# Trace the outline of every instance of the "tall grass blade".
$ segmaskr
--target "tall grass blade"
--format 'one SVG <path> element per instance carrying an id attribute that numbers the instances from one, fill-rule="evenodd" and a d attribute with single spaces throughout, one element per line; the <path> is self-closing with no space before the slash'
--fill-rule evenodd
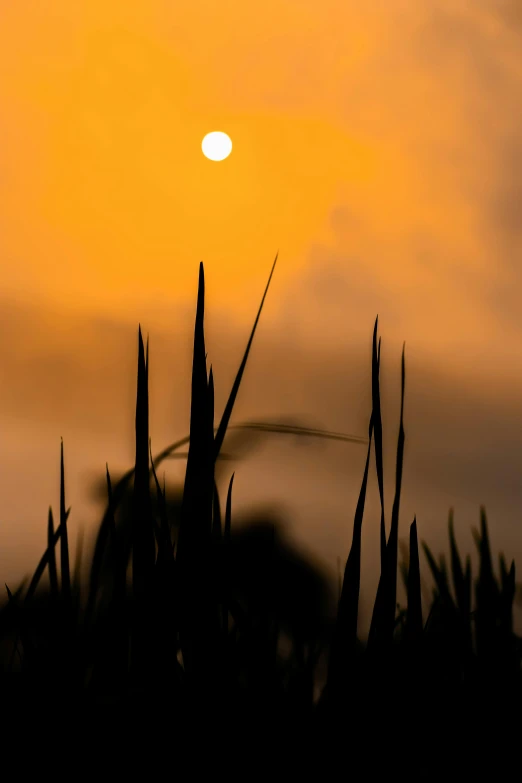
<path id="1" fill-rule="evenodd" d="M 477 651 L 480 657 L 486 661 L 491 660 L 495 646 L 497 609 L 499 602 L 499 591 L 493 571 L 485 508 L 481 505 L 480 510 L 481 521 L 480 532 L 475 538 L 479 553 L 480 560 L 479 569 L 479 576 L 475 587 L 476 601 L 476 619 Z"/>
<path id="2" fill-rule="evenodd" d="M 56 599 L 58 595 L 58 582 L 57 571 L 56 556 L 54 542 L 54 525 L 53 521 L 52 508 L 49 506 L 48 525 L 48 544 L 49 560 L 48 564 L 49 572 L 51 595 L 53 599 Z"/>
<path id="3" fill-rule="evenodd" d="M 379 373 L 380 355 L 380 339 L 377 353 L 377 339 L 378 317 L 377 315 L 374 327 L 372 350 L 372 410 L 374 419 L 375 435 L 375 446 L 376 466 L 381 506 L 380 538 L 381 552 L 381 574 L 384 573 L 385 565 L 386 540 L 384 506 L 383 473 L 382 423 L 380 403 Z"/>
<path id="4" fill-rule="evenodd" d="M 480 511 L 481 519 L 480 542 L 480 567 L 481 565 L 480 579 L 484 585 L 488 585 L 495 592 L 496 582 L 493 571 L 492 559 L 488 531 L 485 507 L 481 506 Z"/>
<path id="5" fill-rule="evenodd" d="M 401 406 L 396 468 L 396 489 L 392 512 L 392 517 L 390 533 L 385 552 L 385 567 L 381 574 L 371 624 L 369 638 L 369 645 L 381 641 L 386 644 L 391 643 L 395 626 L 396 597 L 397 587 L 398 537 L 399 513 L 405 436 L 403 422 L 404 407 L 405 365 L 404 356 L 405 346 L 403 346 L 401 365 Z"/>
<path id="6" fill-rule="evenodd" d="M 422 635 L 423 629 L 421 589 L 420 572 L 416 515 L 410 527 L 410 542 L 409 563 L 407 587 L 407 601 L 406 634 L 408 639 L 418 641 Z"/>
<path id="7" fill-rule="evenodd" d="M 64 471 L 63 439 L 61 439 L 60 485 L 60 516 L 61 538 L 61 582 L 62 598 L 64 602 L 64 606 L 68 609 L 70 605 L 71 595 L 71 591 L 69 561 L 68 534 L 67 527 L 67 516 L 65 508 Z"/>
<path id="8" fill-rule="evenodd" d="M 131 666 L 133 675 L 141 681 L 148 668 L 148 655 L 150 651 L 150 612 L 147 611 L 146 602 L 150 594 L 155 558 L 155 544 L 150 491 L 149 456 L 148 364 L 149 344 L 147 338 L 147 350 L 145 354 L 141 330 L 139 325 L 138 338 L 138 357 L 137 390 L 135 425 L 136 447 L 134 482 L 132 502 L 132 587 L 134 600 L 133 605 L 133 623 L 131 647 Z"/>
<path id="9" fill-rule="evenodd" d="M 369 443 L 362 483 L 354 519 L 352 543 L 350 551 L 345 567 L 334 633 L 330 655 L 328 674 L 328 685 L 329 689 L 344 691 L 351 673 L 357 638 L 358 610 L 360 583 L 361 557 L 361 537 L 373 430 L 373 411 L 369 426 Z"/>
<path id="10" fill-rule="evenodd" d="M 254 324 L 245 352 L 225 408 L 214 442 L 214 461 L 216 460 L 221 448 L 227 429 L 244 371 L 257 326 L 268 290 L 278 257 L 277 252 L 268 280 Z"/>
<path id="11" fill-rule="evenodd" d="M 190 440 L 181 511 L 181 519 L 178 537 L 177 554 L 181 593 L 180 635 L 184 665 L 187 672 L 194 673 L 197 668 L 202 675 L 211 652 L 210 633 L 210 550 L 214 477 L 214 452 L 213 417 L 214 395 L 212 371 L 207 381 L 204 329 L 204 266 L 200 263 L 198 293 L 194 337 L 190 429 Z"/>
<path id="12" fill-rule="evenodd" d="M 149 418 L 148 395 L 148 338 L 147 342 L 147 358 L 145 355 L 141 327 L 139 327 L 138 340 L 138 363 L 136 415 L 135 419 L 136 449 L 133 500 L 132 533 L 132 557 L 133 591 L 136 598 L 143 598 L 150 581 L 155 559 L 155 550 L 150 493 L 149 462 Z"/>
<path id="13" fill-rule="evenodd" d="M 123 598 L 126 588 L 126 563 L 120 562 L 121 553 L 118 544 L 116 525 L 114 514 L 114 500 L 108 463 L 106 463 L 106 477 L 108 500 L 108 523 L 109 537 L 110 553 L 112 564 L 112 570 L 114 577 L 114 588 L 115 594 L 119 593 Z"/>
<path id="14" fill-rule="evenodd" d="M 198 292 L 194 338 L 189 448 L 182 504 L 182 514 L 178 542 L 178 556 L 180 568 L 185 569 L 185 562 L 193 559 L 201 547 L 207 548 L 211 530 L 213 484 L 209 482 L 212 457 L 213 433 L 208 431 L 209 385 L 207 377 L 204 329 L 204 277 L 203 264 L 200 263 Z"/>

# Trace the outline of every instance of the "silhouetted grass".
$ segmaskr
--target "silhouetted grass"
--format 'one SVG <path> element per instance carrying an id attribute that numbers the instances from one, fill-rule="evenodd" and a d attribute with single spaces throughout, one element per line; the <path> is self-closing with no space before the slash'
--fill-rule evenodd
<path id="1" fill-rule="evenodd" d="M 412 759 L 422 725 L 428 738 L 443 725 L 501 723 L 521 708 L 521 645 L 512 628 L 516 565 L 499 556 L 500 578 L 494 575 L 485 511 L 475 538 L 480 559 L 479 575 L 473 583 L 470 558 L 463 567 L 455 540 L 452 510 L 448 519 L 452 586 L 444 556 L 437 561 L 426 544 L 422 545 L 435 585 L 430 613 L 423 623 L 417 519 L 409 527 L 409 562 L 400 564 L 407 595 L 407 611 L 397 615 L 399 514 L 405 439 L 404 422 L 405 352 L 401 361 L 401 396 L 395 490 L 390 531 L 386 538 L 379 376 L 380 348 L 375 320 L 372 349 L 372 404 L 368 440 L 282 423 L 229 424 L 259 318 L 277 260 L 276 256 L 244 355 L 218 427 L 214 427 L 214 384 L 212 366 L 207 376 L 204 328 L 204 271 L 200 264 L 193 353 L 190 434 L 153 457 L 149 435 L 148 356 L 139 326 L 135 465 L 113 485 L 106 466 L 107 505 L 94 542 L 87 586 L 80 581 L 81 542 L 71 581 L 65 489 L 63 441 L 60 454 L 60 519 L 57 529 L 49 508 L 46 549 L 24 595 L 24 583 L 14 593 L 6 586 L 7 599 L 0 612 L 0 635 L 4 642 L 0 683 L 0 706 L 8 711 L 17 706 L 34 716 L 58 704 L 62 710 L 110 707 L 133 723 L 136 733 L 147 719 L 186 722 L 197 716 L 220 722 L 232 715 L 237 721 L 263 717 L 272 731 L 290 725 L 318 733 L 326 742 L 339 731 L 352 770 L 368 737 L 404 734 Z M 265 516 L 246 526 L 233 510 L 233 473 L 229 480 L 224 518 L 221 509 L 216 472 L 228 459 L 222 448 L 229 429 L 245 440 L 271 433 L 339 439 L 369 444 L 353 526 L 353 535 L 335 616 L 330 617 L 328 588 L 320 573 L 291 550 L 274 520 Z M 381 504 L 381 570 L 368 641 L 364 645 L 357 635 L 361 566 L 362 530 L 372 439 Z M 163 460 L 176 456 L 187 459 L 183 492 L 162 489 L 156 472 Z M 188 442 L 188 455 L 178 452 Z M 41 584 L 47 570 L 49 586 Z M 328 672 L 321 682 L 320 668 Z M 313 693 L 322 686 L 319 700 Z"/>

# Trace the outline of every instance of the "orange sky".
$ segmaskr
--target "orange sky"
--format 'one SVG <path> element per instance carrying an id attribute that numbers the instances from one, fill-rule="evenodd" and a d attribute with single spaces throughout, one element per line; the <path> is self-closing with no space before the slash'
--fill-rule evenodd
<path id="1" fill-rule="evenodd" d="M 515 0 L 440 1 L 266 0 L 262 5 L 229 1 L 95 0 L 84 2 L 17 0 L 0 7 L 0 251 L 2 308 L 0 342 L 5 372 L 0 380 L 2 492 L 5 498 L 0 569 L 11 577 L 44 547 L 47 504 L 56 502 L 60 434 L 68 436 L 71 488 L 84 467 L 102 471 L 111 454 L 126 468 L 131 455 L 137 321 L 151 334 L 151 376 L 157 375 L 156 450 L 186 433 L 191 336 L 199 260 L 206 264 L 208 353 L 216 374 L 218 416 L 252 323 L 276 250 L 280 255 L 239 404 L 254 417 L 294 408 L 331 429 L 366 433 L 369 385 L 358 380 L 359 412 L 355 417 L 342 407 L 341 376 L 350 363 L 369 371 L 371 330 L 377 313 L 392 386 L 398 379 L 401 341 L 406 340 L 411 396 L 418 394 L 419 414 L 407 430 L 420 446 L 431 434 L 431 484 L 441 503 L 445 536 L 448 479 L 462 480 L 481 448 L 485 454 L 471 477 L 466 499 L 473 511 L 462 530 L 477 522 L 480 501 L 505 514 L 497 535 L 522 554 L 521 484 L 485 491 L 485 474 L 508 475 L 522 452 L 522 434 L 514 445 L 513 417 L 519 416 L 522 375 L 522 191 L 519 178 L 522 161 L 522 19 Z M 230 159 L 212 163 L 200 153 L 203 134 L 218 129 L 230 134 L 234 146 Z M 321 555 L 331 566 L 334 545 L 342 550 L 347 540 L 336 523 Z M 428 498 L 417 485 L 407 488 L 421 525 Z M 457 417 L 450 427 L 451 395 L 442 407 L 443 389 L 453 390 L 468 418 Z M 333 489 L 301 501 L 310 518 Z M 448 460 L 448 436 L 456 437 L 450 453 L 460 461 L 448 475 L 438 470 Z M 19 494 L 20 464 L 34 489 L 31 499 Z M 359 484 L 365 454 L 354 453 L 354 476 Z M 304 463 L 293 482 L 299 494 L 307 484 Z M 164 368 L 155 365 L 155 345 L 166 344 Z M 483 438 L 466 451 L 461 445 L 482 427 Z M 174 370 L 173 345 L 183 358 L 179 378 Z M 80 508 L 85 499 L 79 488 L 70 490 Z M 396 408 L 391 407 L 392 442 L 396 436 Z M 426 535 L 434 533 L 435 519 L 425 523 Z M 322 391 L 310 391 L 321 372 Z"/>

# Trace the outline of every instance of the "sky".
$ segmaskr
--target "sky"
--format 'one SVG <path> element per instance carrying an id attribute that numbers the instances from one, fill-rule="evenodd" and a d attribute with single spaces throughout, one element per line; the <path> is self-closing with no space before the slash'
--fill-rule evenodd
<path id="1" fill-rule="evenodd" d="M 386 514 L 391 516 L 400 397 L 400 354 L 406 342 L 405 459 L 400 524 L 403 537 L 416 514 L 420 538 L 446 550 L 448 510 L 454 506 L 457 537 L 463 549 L 472 552 L 471 526 L 479 524 L 479 506 L 486 505 L 493 547 L 522 564 L 522 187 L 520 177 L 522 158 L 522 16 L 518 0 L 410 0 L 268 0 L 257 6 L 235 0 L 174 3 L 163 0 L 7 1 L 0 6 L 0 569 L 2 581 L 15 581 L 33 569 L 45 547 L 48 505 L 58 510 L 60 436 L 64 438 L 67 501 L 73 543 L 79 527 L 94 531 L 100 509 L 89 496 L 92 476 L 132 466 L 138 322 L 150 337 L 151 432 L 153 453 L 189 432 L 191 356 L 199 261 L 205 266 L 207 348 L 216 383 L 216 415 L 219 419 L 244 350 L 276 252 L 278 260 L 234 413 L 235 422 L 297 415 L 309 425 L 366 437 L 371 406 L 371 337 L 376 314 L 381 334 Z M 338 557 L 345 561 L 366 453 L 364 445 L 272 440 L 234 468 L 237 508 L 270 503 L 285 509 L 288 528 L 296 543 L 334 576 Z M 379 498 L 373 460 L 363 541 L 363 606 L 371 607 L 378 573 Z M 227 132 L 234 143 L 231 156 L 218 164 L 202 156 L 201 138 L 213 129 Z M 183 478 L 179 463 L 167 465 L 168 481 Z"/>

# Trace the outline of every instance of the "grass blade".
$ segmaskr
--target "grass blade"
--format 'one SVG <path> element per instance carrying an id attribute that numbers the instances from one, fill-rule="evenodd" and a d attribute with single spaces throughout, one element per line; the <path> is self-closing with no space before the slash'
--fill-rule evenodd
<path id="1" fill-rule="evenodd" d="M 477 652 L 482 659 L 487 660 L 491 658 L 494 649 L 496 637 L 496 617 L 499 600 L 499 591 L 493 571 L 485 508 L 481 505 L 480 509 L 481 525 L 479 534 L 475 533 L 475 540 L 478 548 L 480 560 L 479 569 L 479 576 L 475 587 L 476 601 L 476 616 Z"/>
<path id="2" fill-rule="evenodd" d="M 472 653 L 471 596 L 471 563 L 468 556 L 465 570 L 463 569 L 455 538 L 453 516 L 453 509 L 450 508 L 448 525 L 449 534 L 453 583 L 459 617 L 458 622 L 462 641 L 463 653 L 468 656 Z"/>
<path id="3" fill-rule="evenodd" d="M 35 571 L 24 599 L 24 603 L 28 603 L 34 594 L 41 578 L 49 562 L 50 552 L 48 547 L 44 553 Z M 62 531 L 62 526 L 60 524 L 54 534 L 53 545 L 54 547 L 60 538 Z M 69 508 L 64 518 L 67 519 L 71 509 Z"/>
<path id="4" fill-rule="evenodd" d="M 242 361 L 237 374 L 222 417 L 219 426 L 214 443 L 214 461 L 217 459 L 224 439 L 244 371 L 257 326 L 269 287 L 278 257 L 277 252 L 268 280 L 254 324 Z"/>
<path id="5" fill-rule="evenodd" d="M 63 439 L 61 439 L 60 487 L 60 516 L 61 538 L 61 581 L 62 597 L 66 608 L 70 608 L 71 592 L 69 561 L 68 535 L 67 526 L 67 522 L 68 512 L 66 515 L 65 506 L 64 472 Z"/>
<path id="6" fill-rule="evenodd" d="M 416 517 L 415 516 L 410 528 L 410 546 L 407 591 L 407 601 L 406 634 L 409 641 L 416 641 L 420 639 L 423 631 L 422 610 L 420 571 Z"/>
<path id="7" fill-rule="evenodd" d="M 209 676 L 208 663 L 212 652 L 210 608 L 210 550 L 214 477 L 214 446 L 213 423 L 214 394 L 212 370 L 207 381 L 204 327 L 204 264 L 200 264 L 199 282 L 194 336 L 190 430 L 190 441 L 183 495 L 177 549 L 177 561 L 179 572 L 181 595 L 180 635 L 184 665 L 187 672 L 191 673 L 198 669 L 201 675 Z"/>
<path id="8" fill-rule="evenodd" d="M 49 572 L 51 595 L 53 599 L 56 599 L 58 595 L 58 582 L 57 571 L 56 556 L 54 542 L 54 525 L 53 521 L 52 508 L 49 506 L 48 525 L 48 546 L 49 560 L 48 564 Z"/>
<path id="9" fill-rule="evenodd" d="M 213 428 L 208 432 L 209 394 L 209 382 L 207 378 L 204 330 L 204 277 L 203 264 L 200 264 L 198 294 L 194 338 L 189 450 L 188 455 L 182 505 L 182 514 L 178 542 L 178 556 L 180 568 L 185 571 L 185 561 L 190 562 L 201 548 L 207 548 L 211 530 L 213 482 L 209 481 L 213 456 Z"/>
<path id="10" fill-rule="evenodd" d="M 149 454 L 148 360 L 149 346 L 147 338 L 147 349 L 145 354 L 141 330 L 139 326 L 138 337 L 138 357 L 137 390 L 135 425 L 135 447 L 136 451 L 131 523 L 132 529 L 132 563 L 133 621 L 131 651 L 131 668 L 134 676 L 140 681 L 148 669 L 148 655 L 150 651 L 150 614 L 146 608 L 146 601 L 150 592 L 155 561 L 155 544 L 150 491 Z"/>
<path id="11" fill-rule="evenodd" d="M 392 642 L 395 623 L 397 580 L 398 537 L 399 512 L 405 437 L 403 424 L 405 377 L 405 365 L 404 356 L 405 346 L 403 346 L 401 365 L 401 406 L 396 468 L 396 489 L 392 512 L 392 519 L 390 533 L 385 552 L 384 569 L 381 573 L 372 618 L 369 637 L 369 644 L 381 643 L 388 644 Z"/>
<path id="12" fill-rule="evenodd" d="M 449 514 L 449 519 L 448 523 L 453 582 L 457 604 L 459 610 L 463 616 L 469 614 L 470 608 L 470 600 L 471 596 L 466 594 L 466 586 L 464 574 L 455 538 L 453 516 L 453 509 L 451 508 Z"/>
<path id="13" fill-rule="evenodd" d="M 385 563 L 386 539 L 385 526 L 384 503 L 383 476 L 382 422 L 380 403 L 379 373 L 380 355 L 380 337 L 379 340 L 379 345 L 377 350 L 377 339 L 378 317 L 377 315 L 374 327 L 372 351 L 372 410 L 374 419 L 375 435 L 375 446 L 376 466 L 381 506 L 380 538 L 381 550 L 381 575 L 384 571 Z"/>
<path id="14" fill-rule="evenodd" d="M 352 660 L 355 652 L 357 637 L 358 609 L 360 585 L 361 553 L 361 537 L 373 430 L 373 413 L 371 414 L 369 428 L 369 444 L 361 488 L 355 514 L 351 549 L 346 563 L 332 645 L 330 655 L 328 674 L 328 686 L 331 691 L 344 691 L 348 681 L 348 677 L 352 671 Z"/>
<path id="15" fill-rule="evenodd" d="M 138 339 L 138 364 L 136 414 L 135 419 L 136 449 L 133 499 L 132 536 L 133 591 L 136 598 L 140 599 L 144 596 L 150 581 L 155 559 L 155 550 L 150 493 L 149 464 L 149 418 L 148 395 L 148 338 L 147 342 L 147 356 L 145 357 L 141 328 L 139 326 Z"/>

